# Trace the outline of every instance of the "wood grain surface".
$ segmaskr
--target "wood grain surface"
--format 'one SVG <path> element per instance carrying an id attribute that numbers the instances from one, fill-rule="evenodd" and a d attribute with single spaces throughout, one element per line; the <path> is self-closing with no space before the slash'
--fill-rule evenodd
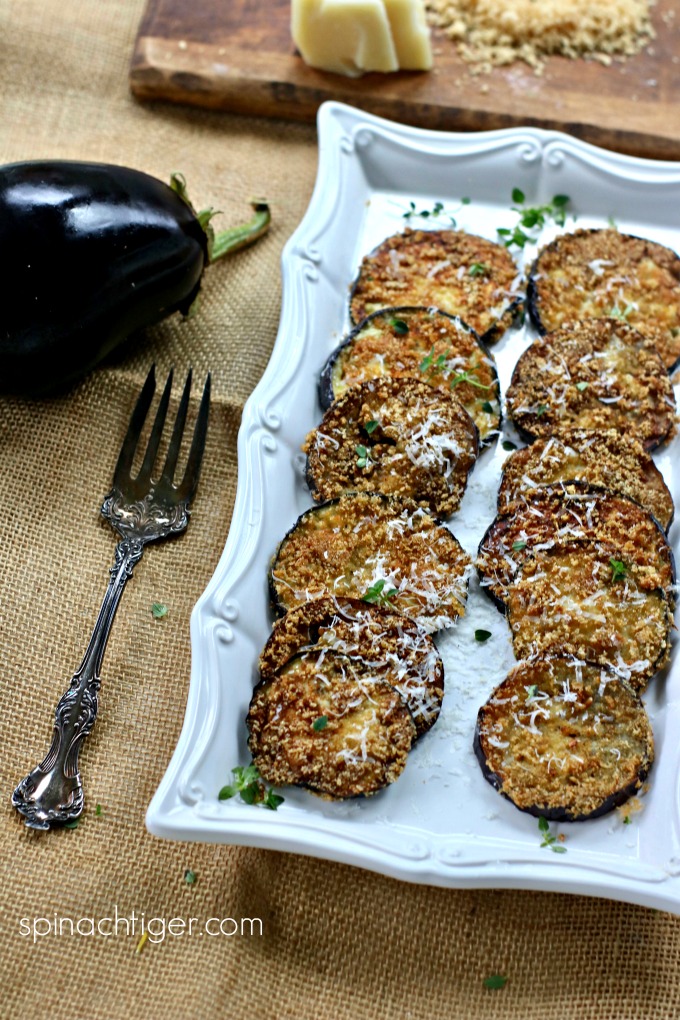
<path id="1" fill-rule="evenodd" d="M 680 159 L 680 17 L 676 0 L 659 0 L 652 11 L 657 38 L 637 56 L 606 66 L 597 61 L 550 57 L 541 77 L 521 62 L 485 75 L 473 76 L 448 39 L 433 31 L 435 69 L 428 73 L 368 74 L 357 80 L 308 68 L 294 50 L 289 28 L 290 0 L 149 0 L 137 37 L 130 73 L 131 91 L 141 100 L 166 100 L 247 114 L 312 122 L 322 101 L 337 99 L 388 118 L 425 127 L 450 130 L 475 130 L 524 125 L 559 129 L 596 144 L 619 151 L 656 158 Z"/>

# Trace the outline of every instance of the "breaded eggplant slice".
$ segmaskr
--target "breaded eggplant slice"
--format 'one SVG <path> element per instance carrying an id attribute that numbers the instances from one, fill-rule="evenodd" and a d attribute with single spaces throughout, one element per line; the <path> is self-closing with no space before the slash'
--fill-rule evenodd
<path id="1" fill-rule="evenodd" d="M 520 810 L 553 821 L 580 821 L 597 817 L 612 810 L 637 793 L 647 777 L 654 758 L 653 732 L 643 705 L 630 686 L 605 667 L 563 658 L 551 658 L 517 663 L 479 711 L 473 745 L 485 779 Z"/>
<path id="2" fill-rule="evenodd" d="M 372 674 L 385 680 L 398 690 L 411 712 L 419 736 L 431 728 L 439 715 L 444 693 L 444 666 L 433 640 L 421 630 L 415 622 L 384 606 L 372 605 L 357 599 L 327 597 L 313 600 L 291 610 L 277 621 L 260 657 L 260 674 L 263 678 L 272 676 L 296 655 L 304 652 L 322 654 L 328 649 L 347 655 L 357 663 L 366 666 Z"/>
<path id="3" fill-rule="evenodd" d="M 307 436 L 303 449 L 308 454 L 306 477 L 313 498 L 319 503 L 348 492 L 372 491 L 407 499 L 442 516 L 450 516 L 458 509 L 479 452 L 477 429 L 468 412 L 455 398 L 418 380 L 385 378 L 372 380 L 353 388 L 331 406 L 318 427 Z"/>
<path id="4" fill-rule="evenodd" d="M 301 785 L 330 800 L 372 794 L 399 778 L 416 734 L 415 724 L 400 693 L 384 679 L 372 675 L 365 665 L 360 668 L 352 659 L 328 649 L 324 655 L 306 654 L 293 658 L 274 675 L 263 680 L 255 689 L 247 717 L 249 733 L 248 746 L 262 778 L 276 786 Z"/>
<path id="5" fill-rule="evenodd" d="M 662 588 L 673 602 L 675 571 L 672 550 L 660 525 L 649 513 L 628 497 L 586 488 L 577 483 L 566 483 L 560 487 L 543 489 L 534 495 L 520 498 L 503 509 L 487 530 L 480 544 L 476 564 L 483 589 L 503 612 L 509 588 L 526 557 L 568 542 L 592 542 L 605 544 L 612 549 L 614 558 L 621 561 L 639 588 L 647 591 Z"/>
<path id="6" fill-rule="evenodd" d="M 528 447 L 513 452 L 505 461 L 498 497 L 498 505 L 500 512 L 521 495 L 535 494 L 537 490 L 560 482 L 579 481 L 630 497 L 650 512 L 667 532 L 674 516 L 674 504 L 666 483 L 651 457 L 636 440 L 612 429 L 599 432 L 584 430 L 565 430 L 544 439 L 538 439 Z"/>
<path id="7" fill-rule="evenodd" d="M 662 362 L 651 341 L 625 322 L 611 318 L 573 321 L 533 342 L 517 361 L 506 397 L 509 415 L 523 434 L 532 438 L 549 436 L 559 429 L 572 428 L 599 430 L 614 428 L 634 435 L 648 451 L 656 447 L 670 434 L 675 419 L 675 400 L 672 385 Z"/>
<path id="8" fill-rule="evenodd" d="M 417 305 L 437 308 L 462 318 L 484 342 L 490 343 L 500 338 L 522 309 L 524 298 L 519 270 L 506 247 L 481 237 L 455 230 L 408 230 L 389 237 L 363 259 L 351 296 L 350 309 L 352 321 L 358 324 L 375 310 L 402 305 Z"/>
<path id="9" fill-rule="evenodd" d="M 611 229 L 586 229 L 559 236 L 540 251 L 530 272 L 527 295 L 530 314 L 541 333 L 549 332 L 574 319 L 619 316 L 652 340 L 667 370 L 672 372 L 680 359 L 680 259 L 674 251 L 660 244 Z"/>
<path id="10" fill-rule="evenodd" d="M 604 546 L 579 544 L 538 553 L 525 561 L 509 589 L 507 609 L 515 655 L 519 659 L 550 655 L 569 656 L 611 666 L 637 691 L 644 689 L 651 678 L 669 659 L 671 621 L 667 598 L 662 590 L 640 590 L 625 565 L 613 555 L 613 550 Z"/>
<path id="11" fill-rule="evenodd" d="M 412 618 L 428 633 L 453 625 L 458 617 L 464 615 L 469 577 L 473 567 L 470 559 L 451 532 L 425 510 L 381 494 L 356 494 L 344 496 L 306 511 L 283 539 L 274 558 L 269 577 L 272 600 L 280 615 L 308 600 L 328 595 L 356 597 L 373 604 L 386 604 Z"/>
<path id="12" fill-rule="evenodd" d="M 319 391 L 320 406 L 326 409 L 349 389 L 371 379 L 388 375 L 395 378 L 412 377 L 455 396 L 470 414 L 478 429 L 481 443 L 488 443 L 499 429 L 501 418 L 500 390 L 495 361 L 471 328 L 459 318 L 433 308 L 413 307 L 396 307 L 374 313 L 356 327 L 330 357 L 321 373 Z"/>

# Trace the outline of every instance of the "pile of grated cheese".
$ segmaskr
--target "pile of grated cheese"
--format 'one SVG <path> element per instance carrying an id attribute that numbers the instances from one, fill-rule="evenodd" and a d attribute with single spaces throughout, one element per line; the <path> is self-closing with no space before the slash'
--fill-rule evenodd
<path id="1" fill-rule="evenodd" d="M 608 64 L 614 56 L 629 56 L 641 50 L 656 35 L 650 19 L 650 9 L 657 0 L 426 0 L 428 19 L 431 25 L 439 28 L 456 43 L 463 59 L 473 65 L 473 72 L 488 72 L 493 66 L 506 65 L 521 59 L 540 73 L 547 55 L 558 54 L 571 58 L 587 56 Z"/>

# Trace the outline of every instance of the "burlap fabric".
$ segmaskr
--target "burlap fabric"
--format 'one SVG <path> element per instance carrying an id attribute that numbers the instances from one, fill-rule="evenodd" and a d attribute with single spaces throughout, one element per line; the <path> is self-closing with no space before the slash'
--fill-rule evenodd
<path id="1" fill-rule="evenodd" d="M 264 243 L 206 274 L 201 315 L 190 322 L 170 321 L 96 372 L 67 397 L 36 403 L 0 398 L 1 545 L 0 606 L 2 754 L 0 760 L 2 879 L 0 883 L 0 1017 L 122 1019 L 137 1017 L 326 1020 L 416 1018 L 673 1018 L 680 1009 L 680 921 L 666 914 L 595 899 L 515 892 L 446 891 L 403 884 L 361 871 L 300 857 L 240 848 L 177 844 L 153 839 L 144 828 L 144 814 L 180 731 L 189 679 L 189 613 L 217 563 L 227 534 L 236 481 L 236 437 L 242 405 L 266 366 L 279 319 L 279 250 L 305 211 L 316 170 L 315 132 L 310 128 L 169 108 L 136 106 L 127 93 L 127 66 L 143 0 L 101 0 L 75 4 L 6 0 L 0 11 L 0 158 L 3 162 L 47 156 L 123 162 L 165 178 L 175 168 L 188 175 L 196 201 L 220 207 L 229 222 L 243 217 L 250 194 L 264 191 L 273 203 L 275 226 Z M 27 831 L 9 805 L 9 792 L 47 744 L 51 709 L 84 649 L 112 556 L 114 538 L 97 516 L 132 403 L 152 359 L 160 368 L 213 373 L 215 398 L 201 486 L 190 528 L 184 539 L 149 550 L 124 596 L 105 660 L 100 719 L 82 757 L 89 809 L 77 829 L 39 835 Z M 262 918 L 263 936 L 168 938 L 136 954 L 137 936 L 23 936 L 21 919 L 109 917 L 116 906 L 121 916 Z M 509 977 L 502 991 L 485 990 L 482 980 L 495 972 Z M 166 619 L 154 621 L 149 608 L 156 599 L 170 606 Z M 188 867 L 198 878 L 192 887 L 183 878 Z"/>

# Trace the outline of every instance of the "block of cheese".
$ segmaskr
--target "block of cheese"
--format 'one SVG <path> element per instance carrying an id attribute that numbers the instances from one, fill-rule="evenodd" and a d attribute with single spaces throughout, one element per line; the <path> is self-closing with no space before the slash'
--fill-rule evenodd
<path id="1" fill-rule="evenodd" d="M 291 27 L 293 39 L 305 62 L 314 67 L 354 77 L 368 71 L 388 72 L 400 69 L 425 70 L 432 66 L 432 56 L 423 0 L 291 0 Z"/>
<path id="2" fill-rule="evenodd" d="M 394 71 L 399 67 L 389 21 L 382 0 L 292 0 L 291 15 L 292 37 L 305 62 L 311 66 L 354 77 L 366 71 Z"/>
<path id="3" fill-rule="evenodd" d="M 429 70 L 433 64 L 429 29 L 427 24 L 424 3 L 420 0 L 383 0 L 390 25 L 392 36 L 396 51 L 399 68 L 405 70 Z"/>

